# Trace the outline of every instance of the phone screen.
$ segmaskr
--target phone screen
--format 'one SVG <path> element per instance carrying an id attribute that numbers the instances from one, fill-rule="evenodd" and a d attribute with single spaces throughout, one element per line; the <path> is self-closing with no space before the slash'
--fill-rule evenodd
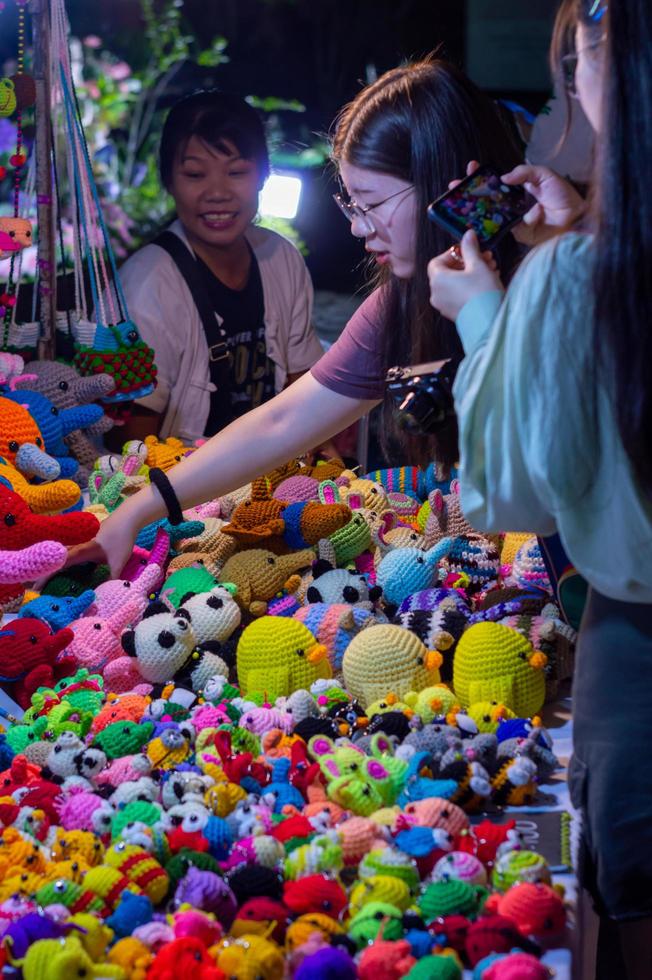
<path id="1" fill-rule="evenodd" d="M 444 227 L 459 240 L 469 228 L 475 231 L 483 248 L 492 247 L 515 225 L 520 222 L 533 203 L 522 187 L 513 187 L 503 184 L 499 176 L 491 167 L 480 167 L 472 176 L 462 181 L 456 188 L 448 191 L 429 206 L 428 213 L 429 218 Z"/>

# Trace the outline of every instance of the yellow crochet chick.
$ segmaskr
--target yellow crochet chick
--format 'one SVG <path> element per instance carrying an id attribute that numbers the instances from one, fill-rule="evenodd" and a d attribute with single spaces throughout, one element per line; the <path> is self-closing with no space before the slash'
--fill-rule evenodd
<path id="1" fill-rule="evenodd" d="M 35 513 L 42 514 L 56 514 L 71 507 L 78 502 L 81 495 L 80 487 L 71 480 L 58 480 L 38 485 L 30 484 L 18 470 L 0 456 L 0 479 L 7 482 L 12 489 L 21 496 Z"/>
<path id="2" fill-rule="evenodd" d="M 466 710 L 466 714 L 476 723 L 479 733 L 495 733 L 501 721 L 511 719 L 516 717 L 515 713 L 504 704 L 493 702 L 482 701 L 474 703 Z"/>
<path id="3" fill-rule="evenodd" d="M 260 977 L 270 980 L 283 980 L 285 965 L 283 953 L 277 944 L 261 936 L 248 934 L 234 940 L 225 939 L 217 946 L 210 949 L 209 954 L 215 957 L 218 966 L 232 980 L 256 980 Z"/>
<path id="4" fill-rule="evenodd" d="M 7 828 L 0 843 L 0 881 L 21 871 L 36 873 L 44 873 L 48 865 L 47 857 L 42 847 L 32 839 L 26 838 L 12 828 Z"/>
<path id="5" fill-rule="evenodd" d="M 545 699 L 545 678 L 543 669 L 547 662 L 545 654 L 534 650 L 527 638 L 518 632 L 499 623 L 482 622 L 470 626 L 461 637 L 456 650 L 453 668 L 453 680 L 455 692 L 462 706 L 466 707 L 480 701 L 498 702 L 507 706 L 519 717 L 530 717 L 540 711 Z"/>
<path id="6" fill-rule="evenodd" d="M 369 719 L 378 714 L 384 714 L 388 712 L 403 712 L 407 717 L 411 717 L 414 713 L 407 700 L 408 699 L 399 700 L 397 696 L 394 692 L 389 692 L 385 697 L 374 702 L 367 706 L 366 714 Z"/>
<path id="7" fill-rule="evenodd" d="M 148 968 L 154 957 L 146 945 L 134 937 L 127 937 L 118 941 L 110 950 L 108 956 L 108 962 L 122 968 L 128 980 L 146 980 Z"/>
<path id="8" fill-rule="evenodd" d="M 412 691 L 407 693 L 404 698 L 407 703 L 426 725 L 435 718 L 448 715 L 458 705 L 458 700 L 454 693 L 444 684 L 428 687 L 419 692 Z"/>
<path id="9" fill-rule="evenodd" d="M 280 556 L 263 549 L 252 549 L 234 555 L 227 560 L 222 570 L 221 581 L 232 583 L 237 587 L 235 598 L 242 610 L 250 612 L 254 616 L 263 616 L 267 611 L 267 601 L 276 595 L 280 590 L 285 589 L 290 592 L 295 592 L 301 584 L 301 579 L 297 572 L 311 565 L 315 555 L 312 550 L 307 549 Z"/>
<path id="10" fill-rule="evenodd" d="M 61 828 L 57 828 L 51 851 L 53 861 L 64 861 L 76 858 L 80 859 L 90 867 L 94 867 L 102 863 L 105 851 L 104 845 L 92 832 L 78 830 L 65 830 Z"/>
<path id="11" fill-rule="evenodd" d="M 428 650 L 417 636 L 400 626 L 392 624 L 379 624 L 367 627 L 355 636 L 345 651 L 342 664 L 345 688 L 366 707 L 392 690 L 400 700 L 410 691 L 417 691 L 440 682 L 439 667 L 444 659 L 437 650 Z"/>
<path id="12" fill-rule="evenodd" d="M 309 629 L 300 621 L 278 616 L 265 616 L 248 625 L 243 632 L 237 646 L 237 670 L 239 686 L 244 697 L 250 697 L 253 692 L 263 694 L 265 698 L 272 701 L 281 696 L 288 696 L 298 689 L 307 690 L 318 678 L 332 678 L 332 672 L 325 645 L 318 643 Z"/>
<path id="13" fill-rule="evenodd" d="M 61 877 L 74 882 L 80 884 L 90 868 L 82 858 L 77 857 L 72 859 L 55 862 L 51 866 L 57 877 Z"/>
<path id="14" fill-rule="evenodd" d="M 522 545 L 533 536 L 531 533 L 513 532 L 506 533 L 502 543 L 501 556 L 501 564 L 506 565 L 512 565 L 517 553 Z"/>
<path id="15" fill-rule="evenodd" d="M 153 769 L 169 770 L 174 769 L 189 757 L 191 750 L 188 741 L 176 732 L 171 733 L 164 732 L 162 736 L 155 738 L 147 745 L 146 753 Z"/>
<path id="16" fill-rule="evenodd" d="M 120 966 L 108 964 L 95 964 L 74 934 L 59 940 L 49 939 L 39 940 L 31 945 L 25 957 L 20 963 L 24 980 L 69 980 L 76 977 L 116 978 L 114 980 L 126 980 L 126 975 Z"/>

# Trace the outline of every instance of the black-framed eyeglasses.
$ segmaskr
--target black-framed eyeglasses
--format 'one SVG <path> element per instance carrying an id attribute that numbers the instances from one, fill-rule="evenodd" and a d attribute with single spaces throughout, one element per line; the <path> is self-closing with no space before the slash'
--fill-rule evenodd
<path id="1" fill-rule="evenodd" d="M 582 53 L 595 50 L 603 44 L 606 40 L 606 35 L 595 41 L 576 51 L 563 56 L 561 62 L 564 84 L 566 89 L 571 96 L 577 97 L 576 80 L 576 74 L 579 55 Z"/>
<path id="2" fill-rule="evenodd" d="M 391 200 L 413 189 L 412 184 L 397 191 L 373 205 L 364 206 L 359 204 L 354 200 L 345 198 L 342 193 L 337 193 L 333 194 L 333 198 L 344 215 L 351 223 L 356 219 L 363 223 L 369 232 L 374 232 L 374 227 L 372 222 L 368 215 L 371 212 L 385 204 Z"/>

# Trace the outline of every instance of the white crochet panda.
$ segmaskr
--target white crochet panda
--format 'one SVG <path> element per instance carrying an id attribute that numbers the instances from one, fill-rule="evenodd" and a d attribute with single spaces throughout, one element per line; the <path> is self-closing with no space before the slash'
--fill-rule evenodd
<path id="1" fill-rule="evenodd" d="M 193 595 L 183 600 L 177 612 L 189 614 L 196 643 L 195 654 L 195 663 L 189 666 L 186 678 L 194 691 L 203 691 L 210 678 L 216 675 L 228 676 L 229 666 L 234 664 L 236 644 L 235 639 L 228 643 L 241 622 L 241 611 L 229 589 L 222 586 L 218 586 L 207 592 Z"/>
<path id="2" fill-rule="evenodd" d="M 88 748 L 83 741 L 71 731 L 64 731 L 57 739 L 53 745 L 47 758 L 44 774 L 49 778 L 59 782 L 70 781 L 90 787 L 92 780 L 107 766 L 107 758 L 104 752 L 96 748 Z"/>
<path id="3" fill-rule="evenodd" d="M 196 645 L 188 613 L 184 610 L 178 610 L 174 613 L 169 612 L 163 603 L 152 603 L 135 629 L 125 631 L 121 638 L 122 647 L 129 656 L 136 658 L 139 670 L 144 680 L 153 684 L 163 684 L 174 678 L 188 662 Z"/>
<path id="4" fill-rule="evenodd" d="M 308 603 L 333 603 L 365 604 L 369 610 L 380 597 L 382 589 L 376 585 L 369 589 L 366 577 L 360 574 L 354 573 L 342 568 L 334 568 L 327 560 L 321 559 L 313 563 L 313 583 L 307 588 L 306 597 Z"/>

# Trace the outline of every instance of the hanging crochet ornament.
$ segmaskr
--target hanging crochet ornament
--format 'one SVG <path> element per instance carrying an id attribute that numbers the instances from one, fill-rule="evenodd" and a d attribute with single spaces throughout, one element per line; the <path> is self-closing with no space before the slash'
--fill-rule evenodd
<path id="1" fill-rule="evenodd" d="M 108 404 L 129 401 L 152 393 L 156 377 L 153 350 L 144 343 L 134 323 L 130 320 L 110 238 L 103 214 L 82 122 L 71 69 L 68 42 L 68 27 L 63 0 L 52 0 L 52 44 L 57 71 L 53 88 L 62 114 L 62 126 L 66 135 L 67 160 L 66 165 L 71 197 L 71 213 L 80 217 L 73 225 L 74 245 L 75 312 L 70 316 L 70 329 L 76 345 L 72 364 L 82 376 L 109 374 L 115 383 L 115 393 L 103 400 Z M 90 321 L 85 305 L 83 270 L 86 261 L 95 312 L 95 322 Z"/>

